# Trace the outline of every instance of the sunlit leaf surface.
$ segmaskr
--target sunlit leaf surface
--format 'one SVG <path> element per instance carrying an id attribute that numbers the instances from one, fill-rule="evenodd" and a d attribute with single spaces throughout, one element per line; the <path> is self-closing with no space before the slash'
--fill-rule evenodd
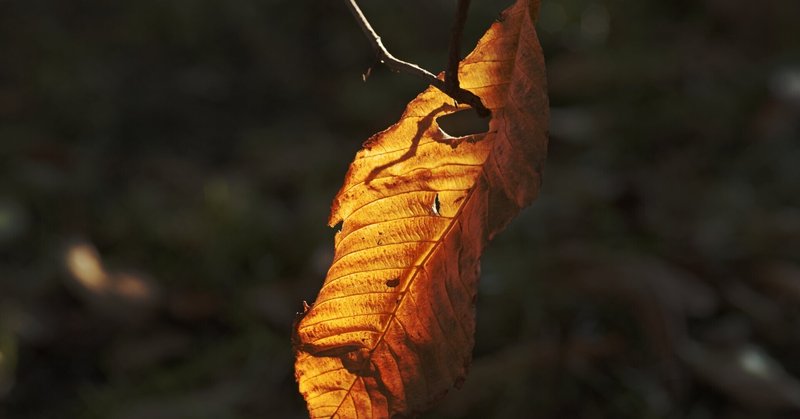
<path id="1" fill-rule="evenodd" d="M 465 109 L 437 89 L 429 88 L 409 103 L 399 122 L 368 140 L 356 157 L 333 204 L 329 225 L 342 224 L 335 240 L 335 257 L 317 299 L 295 328 L 296 377 L 312 417 L 387 417 L 420 412 L 466 378 L 474 341 L 474 310 L 479 272 L 479 258 L 486 243 L 538 194 L 546 151 L 548 108 L 543 58 L 533 24 L 539 1 L 520 0 L 497 20 L 479 42 L 475 50 L 460 63 L 461 86 L 477 94 L 492 112 L 488 132 L 453 139 L 438 127 L 436 118 Z"/>

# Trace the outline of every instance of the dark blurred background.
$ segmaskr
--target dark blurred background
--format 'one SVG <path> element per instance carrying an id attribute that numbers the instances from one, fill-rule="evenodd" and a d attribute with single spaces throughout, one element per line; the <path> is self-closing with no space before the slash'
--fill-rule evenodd
<path id="1" fill-rule="evenodd" d="M 325 225 L 330 203 L 355 152 L 367 137 L 395 122 L 408 101 L 425 87 L 417 80 L 376 66 L 366 84 L 361 77 L 375 57 L 342 1 L 142 0 L 136 2 L 0 0 L 0 418 L 73 418 L 152 419 L 301 418 L 307 415 L 294 379 L 289 329 L 302 300 L 313 300 L 331 259 L 333 231 Z M 547 60 L 552 109 L 551 146 L 541 197 L 491 244 L 483 260 L 475 358 L 463 390 L 453 392 L 425 418 L 790 418 L 800 416 L 800 91 L 800 1 L 680 0 L 676 1 L 544 0 L 538 27 Z M 454 1 L 362 1 L 362 7 L 393 53 L 436 72 L 444 68 Z M 463 45 L 467 52 L 509 1 L 474 0 Z"/>

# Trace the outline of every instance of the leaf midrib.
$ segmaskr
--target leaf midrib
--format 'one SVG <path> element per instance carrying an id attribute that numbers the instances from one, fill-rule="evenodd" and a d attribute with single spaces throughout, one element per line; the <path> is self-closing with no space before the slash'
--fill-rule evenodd
<path id="1" fill-rule="evenodd" d="M 492 151 L 487 155 L 487 159 L 481 164 L 481 174 L 475 177 L 476 181 L 468 191 L 463 201 L 443 232 L 419 264 L 416 264 L 404 288 L 398 291 L 401 295 L 400 300 L 389 314 L 389 318 L 374 345 L 369 351 L 369 355 L 367 358 L 371 363 L 374 352 L 383 341 L 389 329 L 391 322 L 396 319 L 397 311 L 405 302 L 408 295 L 407 291 L 415 282 L 419 273 L 433 255 L 437 253 L 445 239 L 459 220 L 465 208 L 471 201 L 472 196 L 477 188 L 480 177 L 485 175 L 484 166 L 489 157 L 495 152 L 493 147 Z M 331 416 L 335 416 L 343 405 L 346 399 L 351 393 L 354 385 L 360 376 L 356 375 L 345 393 L 336 409 Z"/>

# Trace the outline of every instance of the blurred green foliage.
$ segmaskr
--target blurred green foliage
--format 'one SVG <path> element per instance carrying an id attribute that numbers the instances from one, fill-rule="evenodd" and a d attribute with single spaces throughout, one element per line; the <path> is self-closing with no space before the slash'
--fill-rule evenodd
<path id="1" fill-rule="evenodd" d="M 0 418 L 212 418 L 303 417 L 307 414 L 295 387 L 289 336 L 294 313 L 317 292 L 332 255 L 332 230 L 325 226 L 329 205 L 359 144 L 397 119 L 408 100 L 424 88 L 416 79 L 375 66 L 373 53 L 340 2 L 146 0 L 133 2 L 0 1 L 0 280 Z M 608 0 L 544 0 L 538 29 L 547 58 L 552 107 L 551 147 L 542 196 L 491 245 L 483 263 L 474 368 L 463 389 L 450 394 L 429 417 L 788 418 L 798 413 L 800 327 L 800 141 L 800 3 L 792 0 L 635 2 Z M 135 321 L 122 321 L 92 304 L 92 295 L 77 293 L 63 265 L 65 246 L 79 238 L 95 244 L 108 269 L 135 271 L 157 283 L 160 297 L 154 311 Z M 362 6 L 393 54 L 435 71 L 443 69 L 454 2 L 363 2 Z M 467 51 L 508 2 L 473 1 L 464 42 Z M 773 361 L 778 370 L 751 368 Z M 374 65 L 367 83 L 360 75 Z"/>

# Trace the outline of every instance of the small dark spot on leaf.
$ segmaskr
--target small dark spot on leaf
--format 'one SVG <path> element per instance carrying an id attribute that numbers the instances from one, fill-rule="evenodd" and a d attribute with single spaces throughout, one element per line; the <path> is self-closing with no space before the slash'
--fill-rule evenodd
<path id="1" fill-rule="evenodd" d="M 400 281 L 399 278 L 395 278 L 393 279 L 387 280 L 385 283 L 387 287 L 389 287 L 393 288 L 398 286 Z"/>
<path id="2" fill-rule="evenodd" d="M 370 368 L 369 355 L 369 349 L 362 347 L 346 353 L 340 357 L 343 366 L 350 372 L 363 377 L 366 376 L 371 376 L 375 373 L 374 368 Z"/>
<path id="3" fill-rule="evenodd" d="M 438 194 L 436 194 L 434 200 L 432 207 L 431 206 L 433 214 L 439 216 L 440 214 L 441 205 Z"/>
<path id="4" fill-rule="evenodd" d="M 342 232 L 341 231 L 343 227 L 343 220 L 340 220 L 332 227 L 335 232 L 336 233 Z"/>

